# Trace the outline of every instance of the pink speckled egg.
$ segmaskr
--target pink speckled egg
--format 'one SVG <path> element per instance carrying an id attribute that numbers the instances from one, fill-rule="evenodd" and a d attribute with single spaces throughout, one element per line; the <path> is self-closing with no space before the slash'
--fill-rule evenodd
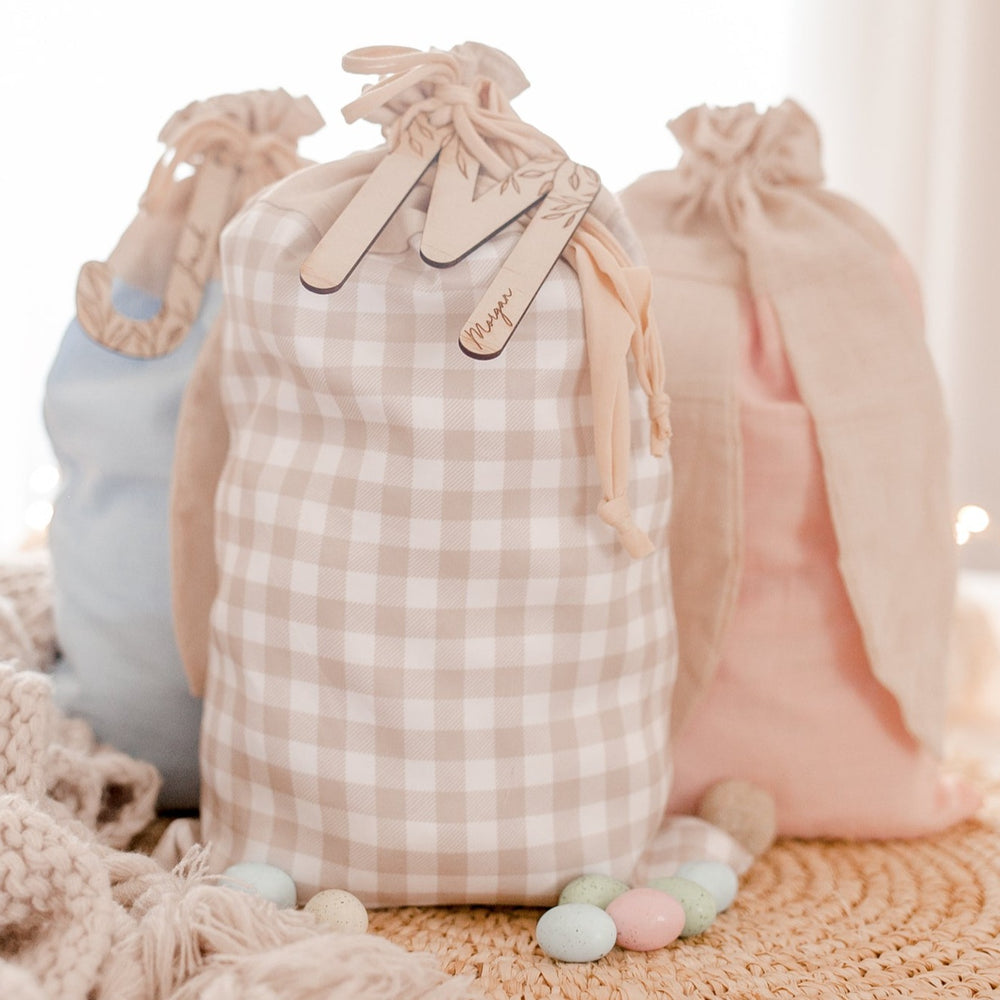
<path id="1" fill-rule="evenodd" d="M 686 918 L 684 908 L 676 899 L 661 891 L 650 888 L 634 888 L 620 895 L 607 905 L 606 912 L 612 917 L 617 929 L 617 944 L 624 949 L 634 951 L 651 951 L 661 948 L 677 939 L 684 927 Z"/>

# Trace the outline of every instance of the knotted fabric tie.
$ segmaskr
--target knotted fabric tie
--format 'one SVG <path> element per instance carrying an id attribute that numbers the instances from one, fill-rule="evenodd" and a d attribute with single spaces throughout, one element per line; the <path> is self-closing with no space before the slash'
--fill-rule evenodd
<path id="1" fill-rule="evenodd" d="M 379 82 L 366 86 L 361 96 L 343 108 L 344 119 L 350 123 L 362 118 L 380 124 L 389 149 L 394 149 L 416 117 L 424 113 L 433 126 L 451 125 L 467 150 L 494 179 L 503 179 L 527 160 L 540 156 L 567 155 L 553 140 L 520 119 L 512 109 L 502 84 L 467 65 L 454 53 L 437 51 L 423 52 L 397 47 L 377 47 L 349 52 L 343 59 L 344 70 L 357 73 L 385 75 Z M 521 90 L 526 83 L 511 62 L 507 89 Z M 499 57 L 495 50 L 485 50 Z"/>
<path id="2" fill-rule="evenodd" d="M 568 246 L 567 253 L 579 277 L 583 302 L 594 414 L 595 452 L 604 496 L 597 510 L 602 519 L 617 530 L 622 543 L 633 558 L 645 555 L 654 549 L 647 535 L 634 523 L 626 495 L 630 449 L 629 385 L 627 355 L 631 353 L 639 382 L 647 396 L 651 427 L 650 452 L 656 456 L 664 455 L 671 432 L 669 421 L 669 399 L 663 388 L 665 373 L 661 342 L 651 309 L 651 280 L 648 268 L 632 266 L 612 234 L 597 220 L 587 215 Z"/>

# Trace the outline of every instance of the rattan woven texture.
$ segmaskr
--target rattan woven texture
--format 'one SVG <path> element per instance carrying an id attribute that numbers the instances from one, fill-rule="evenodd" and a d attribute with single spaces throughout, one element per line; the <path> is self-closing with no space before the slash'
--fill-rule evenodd
<path id="1" fill-rule="evenodd" d="M 736 902 L 703 934 L 648 954 L 615 949 L 601 961 L 584 964 L 560 964 L 545 957 L 534 942 L 534 924 L 541 911 L 532 909 L 413 908 L 373 911 L 371 929 L 413 950 L 433 951 L 451 973 L 475 973 L 487 998 L 634 1000 L 647 997 L 680 998 L 905 998 L 1000 997 L 1000 824 L 989 818 L 926 840 L 876 843 L 779 841 L 745 876 Z"/>

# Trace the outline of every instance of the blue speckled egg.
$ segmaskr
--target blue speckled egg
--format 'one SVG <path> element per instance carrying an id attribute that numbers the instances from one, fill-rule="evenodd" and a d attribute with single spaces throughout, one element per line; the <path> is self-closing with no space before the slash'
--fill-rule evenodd
<path id="1" fill-rule="evenodd" d="M 262 862 L 241 862 L 228 867 L 223 873 L 219 883 L 228 888 L 249 893 L 255 893 L 274 903 L 280 908 L 294 908 L 297 901 L 297 893 L 295 883 L 289 875 L 277 867 Z"/>
<path id="2" fill-rule="evenodd" d="M 679 937 L 686 938 L 702 933 L 714 922 L 717 914 L 717 905 L 714 897 L 708 889 L 690 879 L 679 876 L 653 878 L 649 883 L 650 887 L 666 893 L 678 901 L 685 912 L 685 922 Z"/>
<path id="3" fill-rule="evenodd" d="M 536 926 L 536 939 L 541 950 L 552 959 L 565 962 L 585 962 L 594 961 L 608 954 L 615 945 L 618 934 L 615 922 L 601 907 L 588 903 L 565 903 L 548 910 L 539 919 Z"/>
<path id="4" fill-rule="evenodd" d="M 731 867 L 722 862 L 707 860 L 686 862 L 679 867 L 675 874 L 680 877 L 686 878 L 701 885 L 712 894 L 715 900 L 717 913 L 722 913 L 730 906 L 737 894 L 739 882 L 738 875 Z"/>
<path id="5" fill-rule="evenodd" d="M 604 908 L 615 898 L 628 890 L 630 886 L 626 883 L 607 875 L 594 873 L 579 876 L 566 885 L 559 898 L 559 904 L 574 903 L 589 903 Z"/>

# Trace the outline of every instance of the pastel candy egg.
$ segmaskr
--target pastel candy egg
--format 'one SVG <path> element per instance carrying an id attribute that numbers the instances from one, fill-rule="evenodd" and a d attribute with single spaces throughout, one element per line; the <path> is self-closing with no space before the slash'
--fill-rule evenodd
<path id="1" fill-rule="evenodd" d="M 565 962 L 585 962 L 597 960 L 610 952 L 615 944 L 618 932 L 615 922 L 601 907 L 588 903 L 567 903 L 558 905 L 542 914 L 536 925 L 535 937 L 541 950 L 552 959 Z"/>
<path id="2" fill-rule="evenodd" d="M 321 891 L 311 897 L 303 909 L 314 914 L 333 930 L 348 933 L 366 933 L 369 923 L 368 911 L 358 898 L 346 891 L 332 889 Z"/>
<path id="3" fill-rule="evenodd" d="M 589 903 L 604 908 L 615 898 L 629 889 L 629 885 L 619 880 L 603 874 L 584 874 L 576 878 L 565 886 L 559 898 L 559 904 L 574 903 Z"/>
<path id="4" fill-rule="evenodd" d="M 686 917 L 682 905 L 673 897 L 655 888 L 633 888 L 613 900 L 608 906 L 606 912 L 613 920 L 617 928 L 617 942 L 620 947 L 633 951 L 652 951 L 665 946 L 678 938 L 685 924 Z"/>
<path id="5" fill-rule="evenodd" d="M 276 867 L 262 862 L 242 862 L 230 866 L 223 873 L 220 883 L 228 888 L 252 894 L 257 894 L 274 903 L 280 908 L 295 908 L 297 896 L 295 883 L 287 873 Z"/>
<path id="6" fill-rule="evenodd" d="M 676 875 L 694 881 L 709 891 L 715 899 L 717 913 L 722 913 L 730 906 L 737 894 L 739 882 L 737 874 L 730 866 L 718 861 L 704 860 L 686 862 L 677 869 Z"/>
<path id="7" fill-rule="evenodd" d="M 685 922 L 679 936 L 685 938 L 699 934 L 706 930 L 715 920 L 717 913 L 716 901 L 711 892 L 691 879 L 678 876 L 651 879 L 649 886 L 670 895 L 680 903 L 685 913 Z"/>

